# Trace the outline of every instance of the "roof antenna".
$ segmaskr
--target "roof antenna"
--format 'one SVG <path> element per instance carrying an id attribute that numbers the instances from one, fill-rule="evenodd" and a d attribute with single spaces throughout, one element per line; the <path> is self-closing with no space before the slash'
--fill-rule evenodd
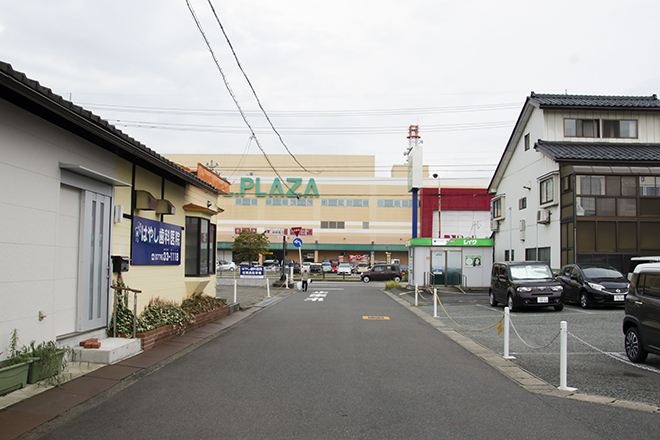
<path id="1" fill-rule="evenodd" d="M 565 89 L 565 95 L 567 95 L 567 89 Z"/>

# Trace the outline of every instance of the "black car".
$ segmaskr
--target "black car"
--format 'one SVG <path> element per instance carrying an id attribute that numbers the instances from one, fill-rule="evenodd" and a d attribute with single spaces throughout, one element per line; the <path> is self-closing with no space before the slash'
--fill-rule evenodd
<path id="1" fill-rule="evenodd" d="M 632 362 L 640 363 L 645 361 L 649 353 L 660 354 L 660 263 L 640 264 L 635 268 L 632 277 L 632 287 L 625 300 L 625 314 L 623 322 L 623 328 L 626 354 Z"/>
<path id="2" fill-rule="evenodd" d="M 494 263 L 492 267 L 489 293 L 490 305 L 494 307 L 501 303 L 506 304 L 512 312 L 522 307 L 543 307 L 552 306 L 557 311 L 561 311 L 563 307 L 563 287 L 556 279 L 548 263 L 539 261 L 525 261 L 523 262 L 508 262 Z"/>
<path id="3" fill-rule="evenodd" d="M 376 264 L 370 269 L 366 271 L 361 274 L 361 281 L 367 283 L 371 281 L 382 281 L 393 280 L 397 282 L 401 282 L 402 276 L 401 271 L 399 265 L 393 264 Z"/>
<path id="4" fill-rule="evenodd" d="M 585 309 L 596 306 L 609 306 L 624 305 L 625 297 L 629 291 L 630 285 L 626 277 L 614 268 L 604 264 L 571 264 L 563 267 L 558 278 L 564 288 L 564 300 L 578 303 Z"/>

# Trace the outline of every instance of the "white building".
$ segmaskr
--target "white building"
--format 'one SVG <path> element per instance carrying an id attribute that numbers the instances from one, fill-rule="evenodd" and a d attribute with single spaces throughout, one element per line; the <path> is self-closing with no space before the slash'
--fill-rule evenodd
<path id="1" fill-rule="evenodd" d="M 638 255 L 660 254 L 660 118 L 660 102 L 655 95 L 644 97 L 545 95 L 532 93 L 525 103 L 488 189 L 493 196 L 491 204 L 491 229 L 494 234 L 494 260 L 545 260 L 554 268 L 574 262 L 601 262 L 626 270 L 630 257 Z"/>

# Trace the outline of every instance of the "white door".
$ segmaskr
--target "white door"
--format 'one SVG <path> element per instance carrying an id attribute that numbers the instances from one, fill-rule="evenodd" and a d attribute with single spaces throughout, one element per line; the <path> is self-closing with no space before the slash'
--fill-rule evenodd
<path id="1" fill-rule="evenodd" d="M 109 263 L 111 207 L 111 197 L 89 191 L 82 191 L 81 210 L 81 233 L 80 238 L 78 298 L 77 328 L 78 332 L 101 328 L 107 325 L 110 268 Z"/>

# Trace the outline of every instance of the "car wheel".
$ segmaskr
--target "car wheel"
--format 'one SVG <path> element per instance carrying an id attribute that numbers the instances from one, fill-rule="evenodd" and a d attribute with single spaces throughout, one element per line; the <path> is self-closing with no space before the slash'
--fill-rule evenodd
<path id="1" fill-rule="evenodd" d="M 517 309 L 515 306 L 513 299 L 513 295 L 511 294 L 509 294 L 507 298 L 507 306 L 508 306 L 510 311 L 513 312 L 517 310 Z"/>
<path id="2" fill-rule="evenodd" d="M 564 305 L 562 304 L 557 305 L 553 306 L 555 311 L 562 311 L 564 307 Z"/>
<path id="3" fill-rule="evenodd" d="M 369 283 L 370 279 L 368 276 L 364 276 L 366 277 L 363 277 L 362 281 L 366 283 Z"/>
<path id="4" fill-rule="evenodd" d="M 494 295 L 492 291 L 490 292 L 489 293 L 489 302 L 492 307 L 497 307 L 498 303 L 496 300 Z"/>
<path id="5" fill-rule="evenodd" d="M 580 304 L 583 309 L 587 309 L 591 307 L 590 306 L 588 296 L 586 292 L 584 291 L 580 293 Z"/>
<path id="6" fill-rule="evenodd" d="M 642 346 L 640 338 L 638 329 L 635 327 L 631 327 L 626 330 L 625 337 L 625 350 L 628 357 L 632 362 L 639 363 L 643 363 L 646 359 L 648 354 Z"/>
<path id="7" fill-rule="evenodd" d="M 397 277 L 394 278 L 394 281 L 398 283 L 401 281 L 401 278 L 397 276 Z"/>

